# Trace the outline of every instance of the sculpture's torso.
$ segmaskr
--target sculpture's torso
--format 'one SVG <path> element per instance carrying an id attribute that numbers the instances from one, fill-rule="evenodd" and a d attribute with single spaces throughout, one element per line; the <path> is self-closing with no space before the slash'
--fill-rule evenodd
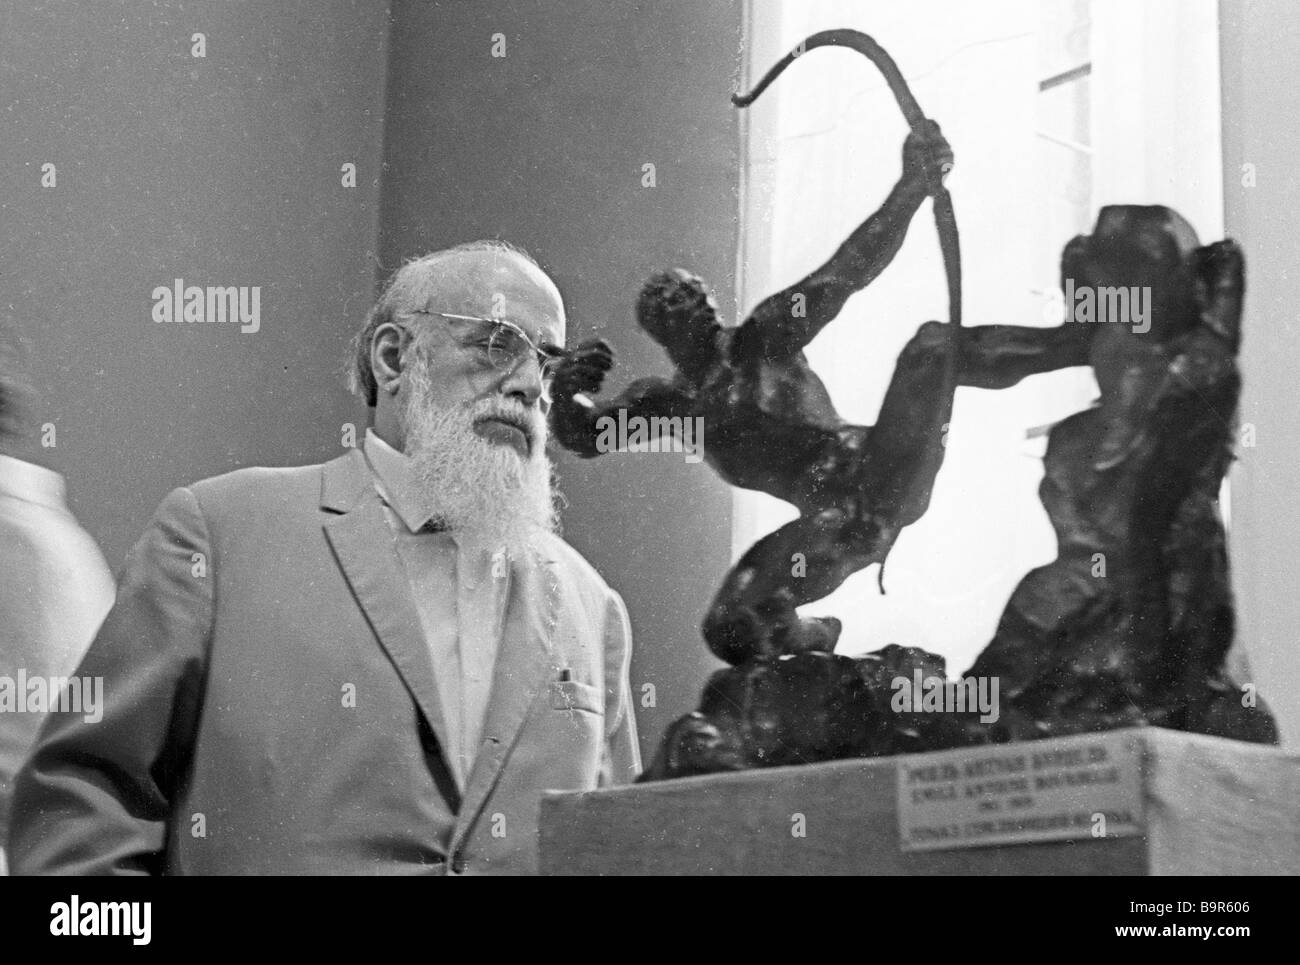
<path id="1" fill-rule="evenodd" d="M 719 361 L 709 369 L 695 391 L 695 412 L 705 415 L 705 459 L 728 483 L 787 499 L 803 510 L 811 504 L 815 493 L 826 494 L 827 473 L 818 470 L 819 458 L 844 430 L 866 435 L 867 427 L 849 427 L 837 413 L 823 382 L 811 369 L 802 351 L 790 358 L 774 361 L 759 357 L 733 358 L 734 330 L 727 330 L 719 335 Z"/>

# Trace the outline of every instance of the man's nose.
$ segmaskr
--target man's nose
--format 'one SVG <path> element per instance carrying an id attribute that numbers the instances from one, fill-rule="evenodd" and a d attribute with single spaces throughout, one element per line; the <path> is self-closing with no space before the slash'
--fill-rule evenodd
<path id="1" fill-rule="evenodd" d="M 540 364 L 536 358 L 525 356 L 509 369 L 505 375 L 501 384 L 501 392 L 509 397 L 517 400 L 530 408 L 538 404 L 542 398 L 544 390 Z"/>

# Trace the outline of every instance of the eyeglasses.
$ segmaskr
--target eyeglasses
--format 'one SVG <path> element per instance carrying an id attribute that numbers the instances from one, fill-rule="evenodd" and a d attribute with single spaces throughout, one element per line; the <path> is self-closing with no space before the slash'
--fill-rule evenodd
<path id="1" fill-rule="evenodd" d="M 478 350 L 492 368 L 504 372 L 512 371 L 529 357 L 535 358 L 539 367 L 543 387 L 542 398 L 550 403 L 550 386 L 560 362 L 568 355 L 563 349 L 552 346 L 538 346 L 520 326 L 507 320 L 427 310 L 415 310 L 398 314 L 439 316 L 452 323 L 463 346 Z"/>

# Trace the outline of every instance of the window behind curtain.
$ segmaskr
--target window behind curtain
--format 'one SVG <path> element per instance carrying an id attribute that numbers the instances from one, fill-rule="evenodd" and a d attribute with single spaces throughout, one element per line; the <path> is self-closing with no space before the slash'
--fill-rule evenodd
<path id="1" fill-rule="evenodd" d="M 756 0 L 748 5 L 746 86 L 807 34 L 833 27 L 854 27 L 874 36 L 896 59 L 926 114 L 939 122 L 956 152 L 956 167 L 948 180 L 962 237 L 965 324 L 1055 325 L 1060 321 L 1059 254 L 1069 237 L 1089 229 L 1100 205 L 1120 201 L 1169 204 L 1186 214 L 1204 240 L 1222 236 L 1216 7 L 1212 0 L 1154 0 L 1137 4 L 1099 0 L 892 3 L 875 0 L 813 0 L 799 3 Z M 836 594 L 803 610 L 845 620 L 839 652 L 859 653 L 892 643 L 925 647 L 947 656 L 950 672 L 962 671 L 986 644 L 1015 585 L 1028 570 L 1055 558 L 1055 541 L 1037 497 L 1046 427 L 1091 403 L 1097 391 L 1089 369 L 1038 375 L 1004 391 L 958 390 L 945 458 L 927 515 L 902 534 L 886 566 L 881 596 L 875 566 L 854 576 Z M 817 50 L 798 60 L 747 114 L 738 291 L 743 312 L 815 268 L 880 204 L 900 172 L 905 123 L 877 71 L 864 57 L 844 50 Z M 893 264 L 821 334 L 806 353 L 846 420 L 873 423 L 899 351 L 923 321 L 946 318 L 946 289 L 929 202 L 924 204 Z M 732 548 L 737 555 L 795 514 L 788 505 L 761 494 L 736 490 Z"/>

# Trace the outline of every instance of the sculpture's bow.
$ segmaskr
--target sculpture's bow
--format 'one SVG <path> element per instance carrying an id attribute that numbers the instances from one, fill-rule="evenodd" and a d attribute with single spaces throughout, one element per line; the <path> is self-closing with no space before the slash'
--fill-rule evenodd
<path id="1" fill-rule="evenodd" d="M 870 36 L 852 29 L 832 29 L 813 34 L 787 54 L 770 69 L 749 93 L 732 95 L 732 101 L 738 107 L 748 107 L 799 56 L 818 47 L 839 46 L 848 48 L 863 54 L 877 66 L 894 95 L 907 122 L 914 133 L 921 134 L 926 119 L 896 64 L 889 54 Z M 940 182 L 932 191 L 934 216 L 947 279 L 949 303 L 949 319 L 953 324 L 954 349 L 957 336 L 955 329 L 961 324 L 961 269 L 958 231 L 950 194 Z M 948 354 L 949 388 L 954 387 L 956 351 Z"/>
<path id="2" fill-rule="evenodd" d="M 925 117 L 894 60 L 872 37 L 857 30 L 842 28 L 818 32 L 810 36 L 779 60 L 747 94 L 732 94 L 732 103 L 741 108 L 751 105 L 774 80 L 796 59 L 808 51 L 821 47 L 841 46 L 859 52 L 872 61 L 881 72 L 892 92 L 911 130 L 919 136 L 924 134 Z M 948 406 L 956 389 L 961 319 L 961 274 L 959 236 L 950 194 L 940 179 L 945 172 L 936 173 L 936 183 L 931 186 L 936 227 L 947 279 L 951 346 L 945 354 L 943 390 L 938 397 Z M 879 576 L 881 593 L 883 591 L 883 560 Z"/>

